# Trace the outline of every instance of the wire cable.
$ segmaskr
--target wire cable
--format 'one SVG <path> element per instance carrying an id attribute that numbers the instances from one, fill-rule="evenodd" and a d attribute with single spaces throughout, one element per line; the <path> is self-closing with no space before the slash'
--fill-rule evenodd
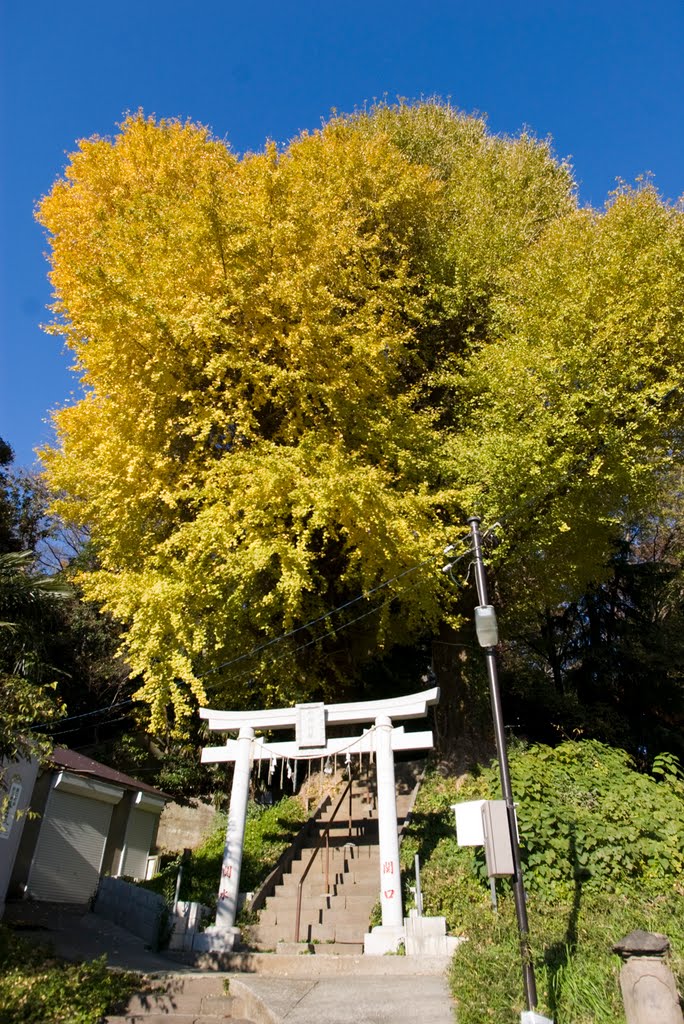
<path id="1" fill-rule="evenodd" d="M 422 561 L 398 573 L 367 591 L 344 603 L 297 627 L 267 641 L 248 652 L 214 666 L 206 672 L 197 676 L 198 681 L 210 675 L 248 659 L 305 630 L 322 622 L 379 592 L 388 586 L 434 561 L 438 556 L 432 555 Z M 377 612 L 418 584 L 418 580 L 399 594 L 392 594 L 389 598 L 345 623 L 332 628 L 290 651 L 286 651 L 274 660 L 278 661 L 290 654 L 294 655 L 307 648 L 329 637 L 337 634 Z M 52 737 L 78 731 L 78 727 L 67 730 L 61 728 L 65 723 L 83 720 L 101 714 L 109 713 L 114 709 L 139 703 L 130 698 L 86 712 L 60 719 L 54 723 L 55 727 L 50 733 Z M 53 723 L 45 722 L 28 727 L 32 731 L 49 728 Z M 453 566 L 471 553 L 469 546 L 464 552 L 452 561 Z M 205 692 L 210 692 L 220 686 L 222 682 L 218 682 L 213 686 L 205 687 Z M 129 717 L 125 715 L 112 721 L 122 721 Z"/>
<path id="2" fill-rule="evenodd" d="M 76 715 L 68 716 L 57 720 L 57 724 L 61 725 L 67 722 L 82 719 L 106 712 L 134 703 L 133 699 L 129 698 L 128 699 L 87 712 Z M 52 725 L 54 723 L 48 722 L 36 724 L 29 727 L 32 731 Z"/>
<path id="3" fill-rule="evenodd" d="M 417 581 L 406 588 L 399 594 L 392 594 L 389 598 L 338 627 L 334 627 L 316 637 L 297 647 L 292 651 L 286 651 L 281 655 L 277 657 L 274 661 L 278 661 L 285 657 L 289 654 L 294 655 L 308 647 L 325 639 L 330 636 L 334 636 L 346 629 L 390 604 L 395 599 L 399 598 L 409 590 L 418 585 Z M 392 582 L 434 560 L 437 556 L 430 556 L 430 558 L 419 564 L 397 575 L 387 582 Z M 452 566 L 455 565 L 471 554 L 471 549 L 468 547 L 464 552 L 452 561 Z M 277 639 L 280 640 L 285 639 L 307 626 L 303 626 Z M 221 682 L 209 687 L 204 687 L 207 694 L 223 684 Z M 384 584 L 375 588 L 368 593 L 376 592 L 388 584 Z M 360 599 L 358 597 L 340 608 L 347 607 Z M 329 616 L 322 616 L 312 622 L 319 622 Z M 227 664 L 234 664 L 238 659 L 223 665 L 227 668 Z M 197 676 L 200 680 L 205 677 Z M 220 666 L 217 666 L 217 671 Z"/>
<path id="4" fill-rule="evenodd" d="M 280 642 L 331 617 L 360 601 L 368 598 L 392 583 L 417 570 L 435 559 L 437 555 L 432 555 L 423 561 L 397 574 L 389 579 L 352 599 L 289 631 L 269 640 L 247 652 L 213 667 L 196 678 L 201 679 L 208 675 L 243 661 Z"/>

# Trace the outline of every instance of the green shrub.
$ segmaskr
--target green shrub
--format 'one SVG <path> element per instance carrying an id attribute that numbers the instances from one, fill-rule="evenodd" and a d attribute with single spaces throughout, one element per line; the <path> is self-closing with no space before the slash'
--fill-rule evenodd
<path id="1" fill-rule="evenodd" d="M 136 975 L 108 971 L 104 957 L 87 963 L 69 963 L 55 958 L 48 949 L 25 942 L 4 926 L 0 925 L 0 1018 L 4 1024 L 99 1024 L 105 1014 L 130 995 L 139 986 L 140 980 Z"/>
<path id="2" fill-rule="evenodd" d="M 264 881 L 282 853 L 290 844 L 308 817 L 298 797 L 288 797 L 269 807 L 250 802 L 246 821 L 240 884 L 241 891 L 254 891 Z M 219 885 L 226 830 L 226 814 L 218 813 L 211 833 L 183 865 L 183 872 L 179 896 L 180 900 L 197 901 L 211 908 L 215 907 Z M 170 904 L 173 900 L 181 858 L 177 857 L 166 863 L 159 875 L 144 884 L 165 897 Z"/>
<path id="3" fill-rule="evenodd" d="M 541 1010 L 560 1024 L 621 1024 L 624 1018 L 617 978 L 620 964 L 610 947 L 636 927 L 667 933 L 672 945 L 672 966 L 683 983 L 684 925 L 684 891 L 679 876 L 684 862 L 684 786 L 676 759 L 666 754 L 656 759 L 651 776 L 637 771 L 626 753 L 593 741 L 575 741 L 552 747 L 513 748 L 510 755 L 513 790 L 517 805 L 532 947 Z M 498 912 L 493 913 L 482 849 L 457 847 L 452 804 L 462 800 L 500 797 L 498 773 L 495 765 L 460 783 L 432 774 L 423 784 L 401 854 L 408 875 L 416 851 L 420 856 L 425 913 L 444 915 L 453 933 L 468 936 L 452 963 L 451 984 L 458 1006 L 459 1024 L 491 1020 L 501 1024 L 518 1021 L 522 1004 L 521 962 L 516 923 L 508 881 L 497 880 Z"/>

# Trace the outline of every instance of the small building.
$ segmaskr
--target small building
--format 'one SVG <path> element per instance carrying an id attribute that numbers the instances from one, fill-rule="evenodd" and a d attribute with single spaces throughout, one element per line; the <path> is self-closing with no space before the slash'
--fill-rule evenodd
<path id="1" fill-rule="evenodd" d="M 74 751 L 57 747 L 36 779 L 28 806 L 31 813 L 11 822 L 4 851 L 0 830 L 0 909 L 4 904 L 5 890 L 8 898 L 23 896 L 37 901 L 87 903 L 95 894 L 102 875 L 142 879 L 146 877 L 149 855 L 155 841 L 159 817 L 169 797 L 150 786 Z M 12 767 L 6 770 L 11 807 L 12 798 L 11 779 L 20 772 Z"/>

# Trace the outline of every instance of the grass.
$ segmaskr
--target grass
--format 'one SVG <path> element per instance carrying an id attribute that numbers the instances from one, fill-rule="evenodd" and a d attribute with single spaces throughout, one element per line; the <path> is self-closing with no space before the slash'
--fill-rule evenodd
<path id="1" fill-rule="evenodd" d="M 552 1018 L 556 1024 L 624 1024 L 624 1012 L 618 982 L 620 961 L 612 951 L 612 945 L 636 927 L 668 933 L 674 950 L 670 960 L 676 976 L 682 982 L 681 951 L 684 947 L 684 936 L 680 922 L 684 913 L 684 898 L 680 892 L 654 898 L 634 893 L 629 896 L 591 897 L 579 908 L 531 900 L 528 907 L 532 947 L 539 1000 L 539 1012 Z M 459 929 L 469 937 L 453 958 L 450 974 L 451 989 L 458 1006 L 458 1024 L 492 1021 L 498 1024 L 516 1024 L 523 1006 L 520 954 L 512 898 L 503 897 L 496 914 L 487 906 L 474 907 L 460 916 Z"/>
<path id="2" fill-rule="evenodd" d="M 0 1019 L 3 1024 L 99 1024 L 105 1015 L 126 999 L 139 986 L 140 980 L 137 975 L 108 971 L 104 958 L 84 963 L 71 963 L 56 958 L 48 948 L 36 946 L 23 940 L 6 927 L 0 924 Z"/>

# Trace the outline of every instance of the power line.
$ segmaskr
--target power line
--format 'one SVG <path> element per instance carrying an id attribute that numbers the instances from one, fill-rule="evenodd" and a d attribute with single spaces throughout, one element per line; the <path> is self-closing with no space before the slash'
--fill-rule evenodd
<path id="1" fill-rule="evenodd" d="M 297 647 L 292 652 L 286 651 L 271 661 L 271 665 L 285 657 L 289 654 L 294 655 L 300 651 L 331 636 L 336 635 L 345 629 L 370 616 L 390 604 L 396 597 L 401 595 L 392 594 L 389 598 L 346 623 L 333 628 Z M 392 582 L 396 579 L 420 567 L 438 556 L 431 556 L 430 558 L 395 577 L 387 582 Z M 454 566 L 472 553 L 470 547 L 459 556 L 452 560 L 451 566 Z M 204 689 L 208 693 L 218 688 L 222 683 L 217 683 Z M 417 581 L 402 591 L 403 595 L 410 589 L 418 585 Z M 279 639 L 283 639 L 292 634 L 285 634 Z M 373 589 L 376 591 L 383 588 L 380 586 Z M 355 602 L 348 602 L 345 607 Z"/>
<path id="2" fill-rule="evenodd" d="M 245 660 L 282 641 L 329 618 L 334 615 L 360 601 L 368 598 L 392 583 L 411 573 L 416 571 L 438 556 L 433 555 L 423 561 L 407 569 L 365 592 L 335 608 L 327 611 L 316 618 L 305 623 L 300 626 L 266 642 L 247 652 L 213 667 L 197 677 L 199 679 Z"/>
<path id="3" fill-rule="evenodd" d="M 200 680 L 210 675 L 239 663 L 327 619 L 382 590 L 388 586 L 423 567 L 436 559 L 438 555 L 432 555 L 422 561 L 408 568 L 348 601 L 297 627 L 267 641 L 248 652 L 214 666 L 206 672 L 196 677 Z M 386 600 L 346 623 L 333 628 L 297 647 L 291 652 L 285 652 L 275 661 L 283 659 L 289 653 L 296 654 L 300 651 L 331 636 L 335 635 L 382 609 L 399 595 L 393 594 Z M 54 737 L 78 731 L 78 727 L 73 729 L 65 730 L 60 728 L 64 723 L 82 720 L 101 714 L 108 713 L 115 709 L 137 703 L 132 698 L 90 711 L 60 719 L 51 735 Z M 453 566 L 472 552 L 468 547 L 463 553 L 452 561 Z M 30 727 L 31 731 L 49 727 L 51 723 L 45 722 Z M 204 689 L 209 692 L 222 684 L 218 683 Z M 411 587 L 403 589 L 402 593 L 418 585 L 417 581 Z M 123 716 L 113 721 L 124 721 L 128 716 Z"/>
<path id="4" fill-rule="evenodd" d="M 76 726 L 69 729 L 61 730 L 57 730 L 51 733 L 51 738 L 55 739 L 61 736 L 80 731 L 81 726 Z M 107 725 L 129 720 L 129 715 L 124 715 L 107 721 Z"/>
<path id="5" fill-rule="evenodd" d="M 134 703 L 131 698 L 103 707 L 87 712 L 58 719 L 58 724 L 61 725 L 67 722 L 85 718 L 109 711 Z M 44 722 L 30 727 L 31 731 L 50 726 L 52 722 Z"/>
<path id="6" fill-rule="evenodd" d="M 289 652 L 293 655 L 310 646 L 338 633 L 380 610 L 400 595 L 392 594 L 389 598 L 346 623 L 333 628 L 297 647 L 291 652 L 287 651 L 274 660 L 282 660 Z M 367 595 L 362 595 L 307 624 L 281 636 L 249 653 L 253 654 L 289 637 L 310 625 L 317 623 L 353 604 Z M 415 571 L 436 558 L 438 556 L 430 556 L 429 558 L 379 585 L 366 594 L 376 593 L 391 583 Z M 452 560 L 452 566 L 457 564 L 473 552 L 468 547 L 462 554 Z M 217 667 L 214 671 L 222 667 L 226 667 L 247 656 L 246 655 Z M 417 581 L 402 591 L 402 595 L 419 584 Z M 222 684 L 218 683 L 213 686 L 205 688 L 205 692 L 210 692 Z M 199 680 L 204 677 L 198 676 Z"/>

